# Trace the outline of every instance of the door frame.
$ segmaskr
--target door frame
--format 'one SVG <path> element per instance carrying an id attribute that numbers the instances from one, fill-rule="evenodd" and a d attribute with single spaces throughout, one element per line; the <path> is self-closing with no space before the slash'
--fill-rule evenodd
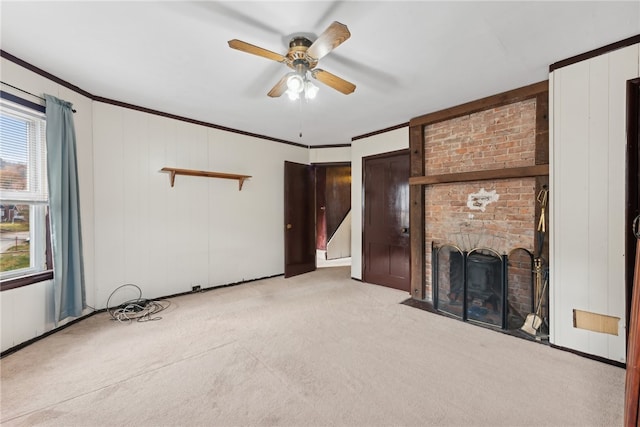
<path id="1" fill-rule="evenodd" d="M 640 186 L 638 182 L 640 162 L 640 78 L 636 78 L 627 81 L 627 121 L 626 166 L 626 178 L 625 247 L 626 260 L 625 271 L 625 283 L 626 299 L 625 303 L 626 313 L 626 325 L 630 325 L 631 302 L 633 293 L 634 269 L 636 250 L 636 239 L 632 231 L 632 226 L 634 219 L 640 210 Z M 628 344 L 629 327 L 626 331 Z"/>
<path id="2" fill-rule="evenodd" d="M 398 150 L 362 157 L 361 172 L 361 233 L 362 238 L 361 241 L 361 275 L 363 282 L 365 278 L 366 257 L 365 250 L 366 246 L 365 243 L 366 240 L 365 235 L 366 209 L 366 193 L 365 182 L 366 162 L 372 160 L 406 154 L 410 162 L 410 152 L 409 148 Z M 411 267 L 411 247 L 409 247 L 409 264 Z M 411 276 L 412 272 L 410 267 L 409 274 L 409 281 L 411 285 Z M 410 200 L 408 200 L 408 205 L 410 210 Z M 412 231 L 409 229 L 410 237 Z M 409 244 L 411 246 L 411 239 Z"/>

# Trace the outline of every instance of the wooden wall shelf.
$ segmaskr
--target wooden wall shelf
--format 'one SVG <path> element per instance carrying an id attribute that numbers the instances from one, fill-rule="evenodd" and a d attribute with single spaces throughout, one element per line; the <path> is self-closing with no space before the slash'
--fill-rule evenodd
<path id="1" fill-rule="evenodd" d="M 160 170 L 163 172 L 168 172 L 170 175 L 170 179 L 171 187 L 174 187 L 175 177 L 177 175 L 195 176 L 199 176 L 213 178 L 217 178 L 238 180 L 239 184 L 239 190 L 241 190 L 244 182 L 247 179 L 252 177 L 248 175 L 233 174 L 225 173 L 208 171 L 204 171 L 185 169 L 165 167 Z"/>

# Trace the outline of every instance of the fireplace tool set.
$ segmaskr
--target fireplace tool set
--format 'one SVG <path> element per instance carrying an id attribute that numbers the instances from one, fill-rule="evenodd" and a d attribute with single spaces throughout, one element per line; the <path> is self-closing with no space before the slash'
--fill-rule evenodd
<path id="1" fill-rule="evenodd" d="M 537 335 L 539 329 L 543 323 L 543 319 L 541 314 L 542 308 L 542 303 L 545 297 L 548 284 L 548 267 L 544 267 L 544 261 L 542 255 L 544 243 L 544 237 L 546 230 L 545 212 L 548 199 L 548 189 L 545 184 L 538 194 L 536 200 L 540 203 L 541 211 L 537 229 L 538 235 L 538 252 L 534 260 L 534 264 L 535 284 L 533 294 L 535 309 L 533 313 L 528 314 L 521 330 L 531 335 Z"/>

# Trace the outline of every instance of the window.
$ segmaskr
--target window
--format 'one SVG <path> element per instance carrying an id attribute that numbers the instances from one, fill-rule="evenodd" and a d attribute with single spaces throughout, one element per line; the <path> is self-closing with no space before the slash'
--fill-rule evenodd
<path id="1" fill-rule="evenodd" d="M 48 201 L 46 171 L 45 114 L 41 112 L 4 99 L 4 93 L 0 103 L 0 275 L 3 290 L 7 281 L 32 276 L 49 270 L 51 262 L 47 262 L 47 245 L 48 241 L 47 222 Z"/>

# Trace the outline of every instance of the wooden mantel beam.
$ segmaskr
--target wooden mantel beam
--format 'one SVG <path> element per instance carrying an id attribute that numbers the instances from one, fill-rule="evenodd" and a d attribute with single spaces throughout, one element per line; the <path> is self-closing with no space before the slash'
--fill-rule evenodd
<path id="1" fill-rule="evenodd" d="M 412 177 L 409 178 L 409 185 L 427 185 L 447 183 L 464 182 L 500 179 L 520 178 L 529 177 L 544 176 L 549 174 L 549 164 L 540 165 L 490 170 L 455 173 Z"/>

